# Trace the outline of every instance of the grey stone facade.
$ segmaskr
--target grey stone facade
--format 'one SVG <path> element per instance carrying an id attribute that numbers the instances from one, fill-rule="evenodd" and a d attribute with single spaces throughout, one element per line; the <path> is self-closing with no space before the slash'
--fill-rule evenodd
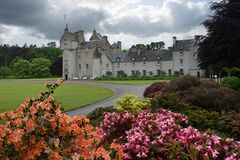
<path id="1" fill-rule="evenodd" d="M 123 74 L 129 76 L 136 74 L 143 75 L 159 75 L 163 73 L 169 75 L 173 75 L 175 71 L 181 74 L 189 74 L 199 76 L 204 76 L 204 71 L 199 69 L 197 60 L 198 38 L 187 40 L 177 40 L 176 37 L 173 37 L 173 46 L 166 50 L 160 50 L 148 51 L 136 50 L 130 53 L 124 52 L 121 51 L 121 41 L 115 42 L 111 45 L 108 40 L 107 36 L 103 36 L 99 33 L 94 30 L 90 39 L 86 41 L 84 36 L 84 32 L 80 30 L 80 31 L 73 33 L 68 31 L 67 26 L 63 35 L 60 40 L 60 47 L 63 51 L 63 79 L 80 79 L 93 78 L 105 76 L 115 76 Z"/>

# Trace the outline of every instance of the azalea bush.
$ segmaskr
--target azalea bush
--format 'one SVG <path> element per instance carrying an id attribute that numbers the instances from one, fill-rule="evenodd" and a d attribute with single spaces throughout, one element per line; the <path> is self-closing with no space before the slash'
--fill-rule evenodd
<path id="1" fill-rule="evenodd" d="M 0 155 L 1 159 L 49 159 L 53 160 L 64 159 L 122 159 L 121 156 L 123 153 L 120 145 L 113 143 L 109 145 L 109 149 L 107 150 L 99 144 L 100 140 L 100 136 L 94 127 L 89 124 L 89 120 L 84 116 L 77 116 L 71 117 L 61 112 L 61 105 L 57 104 L 51 94 L 54 93 L 54 89 L 57 88 L 62 81 L 57 82 L 59 83 L 47 85 L 48 91 L 44 93 L 41 93 L 39 98 L 29 98 L 18 107 L 16 111 L 9 111 L 1 114 L 0 117 L 1 122 L 0 127 Z"/>
<path id="2" fill-rule="evenodd" d="M 124 96 L 115 100 L 116 106 L 116 110 L 122 112 L 120 111 L 124 111 L 126 110 L 131 112 L 136 113 L 143 111 L 145 109 L 149 108 L 151 106 L 151 102 L 150 99 L 146 98 L 142 100 L 137 97 L 136 95 L 128 94 Z"/>
<path id="3" fill-rule="evenodd" d="M 161 92 L 167 85 L 167 83 L 163 82 L 154 82 L 154 83 L 147 87 L 144 92 L 143 95 L 145 97 L 152 97 L 155 92 Z"/>
<path id="4" fill-rule="evenodd" d="M 220 112 L 223 111 L 233 111 L 231 110 L 239 111 L 240 109 L 240 93 L 234 90 L 227 87 L 224 87 L 217 83 L 212 81 L 201 81 L 199 78 L 191 76 L 184 76 L 169 83 L 169 85 L 163 90 L 162 94 L 177 94 L 181 101 L 182 101 L 191 105 L 192 106 L 196 106 L 207 110 Z"/>
<path id="5" fill-rule="evenodd" d="M 113 141 L 121 145 L 124 150 L 124 159 L 187 159 L 220 159 L 233 160 L 240 159 L 240 142 L 229 138 L 223 139 L 212 132 L 202 132 L 190 126 L 187 126 L 188 118 L 181 114 L 171 112 L 163 109 L 156 113 L 151 113 L 150 111 L 146 110 L 136 115 L 127 112 L 115 113 L 117 112 L 106 113 L 103 121 L 99 128 L 102 142 L 106 142 L 110 143 Z"/>

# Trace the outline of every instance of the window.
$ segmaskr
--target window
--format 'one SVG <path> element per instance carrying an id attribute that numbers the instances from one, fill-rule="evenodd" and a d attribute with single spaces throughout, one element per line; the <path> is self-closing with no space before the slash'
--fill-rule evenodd
<path id="1" fill-rule="evenodd" d="M 181 56 L 183 56 L 184 53 L 182 49 L 181 48 L 180 55 Z"/>
<path id="2" fill-rule="evenodd" d="M 86 54 L 88 52 L 88 48 L 86 48 L 85 50 Z"/>
<path id="3" fill-rule="evenodd" d="M 184 70 L 182 69 L 180 69 L 180 75 L 184 75 Z"/>
<path id="4" fill-rule="evenodd" d="M 183 59 L 180 59 L 180 64 L 183 65 Z"/>
<path id="5" fill-rule="evenodd" d="M 160 76 L 161 72 L 160 70 L 157 70 L 157 75 Z"/>
<path id="6" fill-rule="evenodd" d="M 79 64 L 79 70 L 81 70 L 81 64 Z"/>
<path id="7" fill-rule="evenodd" d="M 135 58 L 130 59 L 132 60 L 132 64 L 134 65 L 135 63 Z"/>
<path id="8" fill-rule="evenodd" d="M 157 64 L 160 65 L 160 61 L 161 59 L 158 55 L 157 60 Z"/>
<path id="9" fill-rule="evenodd" d="M 135 71 L 133 69 L 132 71 L 132 76 L 134 76 L 135 75 Z"/>
<path id="10" fill-rule="evenodd" d="M 143 57 L 143 63 L 145 66 L 146 62 L 146 57 Z"/>
<path id="11" fill-rule="evenodd" d="M 106 64 L 107 69 L 109 66 L 109 64 Z"/>
<path id="12" fill-rule="evenodd" d="M 121 58 L 117 57 L 117 67 L 119 67 L 120 63 L 120 59 Z"/>
<path id="13" fill-rule="evenodd" d="M 143 76 L 146 76 L 146 70 L 143 70 Z"/>
<path id="14" fill-rule="evenodd" d="M 89 67 L 88 63 L 87 65 L 86 63 L 86 69 L 90 68 Z"/>
<path id="15" fill-rule="evenodd" d="M 168 75 L 171 76 L 172 74 L 172 70 L 170 68 L 168 71 Z"/>

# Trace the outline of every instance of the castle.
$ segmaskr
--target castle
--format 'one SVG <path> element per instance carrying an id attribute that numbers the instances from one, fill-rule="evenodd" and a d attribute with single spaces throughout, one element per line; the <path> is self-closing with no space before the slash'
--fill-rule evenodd
<path id="1" fill-rule="evenodd" d="M 180 75 L 188 74 L 198 76 L 204 76 L 204 70 L 202 70 L 198 67 L 197 56 L 197 50 L 199 46 L 199 39 L 195 35 L 195 39 L 183 40 L 179 40 L 175 37 L 173 37 L 173 46 L 166 49 L 146 51 L 139 49 L 132 50 L 131 52 L 123 52 L 121 46 L 121 42 L 119 41 L 110 44 L 108 40 L 107 36 L 103 36 L 94 29 L 92 35 L 88 41 L 85 40 L 84 33 L 82 30 L 73 33 L 68 31 L 67 25 L 60 40 L 60 48 L 63 52 L 63 79 L 67 80 L 76 79 L 93 79 L 97 77 L 108 76 L 114 76 L 125 75 L 129 76 L 138 74 L 144 76 L 160 75 L 164 73 L 168 75 L 172 75 L 176 72 L 180 73 Z"/>

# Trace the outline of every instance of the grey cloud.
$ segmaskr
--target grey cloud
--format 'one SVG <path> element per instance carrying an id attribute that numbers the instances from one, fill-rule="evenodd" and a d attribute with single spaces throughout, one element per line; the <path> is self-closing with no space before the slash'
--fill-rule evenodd
<path id="1" fill-rule="evenodd" d="M 36 31 L 29 34 L 30 35 L 39 38 L 43 35 L 46 39 L 58 40 L 62 34 L 65 26 L 64 21 L 64 16 L 65 12 L 61 10 L 57 10 L 51 6 L 49 6 L 48 0 L 3 0 L 0 4 L 0 23 L 10 25 L 27 27 L 31 30 L 28 31 Z M 78 7 L 70 12 L 68 16 L 68 20 L 69 28 L 74 31 L 81 29 L 88 31 L 92 31 L 93 27 L 97 29 L 100 28 L 99 24 L 107 15 L 105 11 L 101 10 L 97 10 L 84 7 Z M 1 27 L 0 30 L 1 32 Z"/>
<path id="2" fill-rule="evenodd" d="M 203 11 L 200 10 L 195 8 L 193 9 L 188 8 L 186 4 L 182 3 L 178 3 L 171 1 L 166 4 L 166 5 L 170 10 L 171 16 L 173 19 L 173 23 L 171 26 L 167 25 L 167 20 L 165 20 L 153 23 L 147 18 L 143 20 L 137 17 L 124 17 L 117 22 L 113 24 L 109 23 L 106 22 L 104 25 L 105 29 L 111 33 L 125 33 L 135 35 L 141 37 L 146 37 L 159 35 L 161 33 L 181 33 L 190 31 L 193 28 L 200 25 L 207 17 L 207 15 L 201 12 Z"/>
<path id="3" fill-rule="evenodd" d="M 76 31 L 81 29 L 85 31 L 85 32 L 89 32 L 93 30 L 93 27 L 100 30 L 99 23 L 106 17 L 106 13 L 104 11 L 81 7 L 80 7 L 70 12 L 68 16 L 67 21 L 69 28 L 70 31 Z M 62 34 L 65 27 L 64 18 L 64 14 L 59 12 L 56 14 L 49 15 L 49 17 L 41 21 L 35 28 L 36 29 L 40 32 L 44 34 L 46 38 L 51 39 L 55 39 L 53 40 L 59 39 Z"/>
<path id="4" fill-rule="evenodd" d="M 9 24 L 7 25 L 27 26 L 31 26 L 37 24 L 44 16 L 45 11 L 46 13 L 47 8 L 47 4 L 48 0 L 36 0 L 38 1 L 32 0 L 1 0 L 0 5 L 0 23 Z"/>

